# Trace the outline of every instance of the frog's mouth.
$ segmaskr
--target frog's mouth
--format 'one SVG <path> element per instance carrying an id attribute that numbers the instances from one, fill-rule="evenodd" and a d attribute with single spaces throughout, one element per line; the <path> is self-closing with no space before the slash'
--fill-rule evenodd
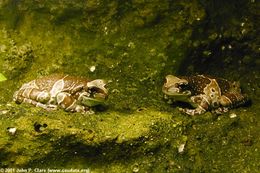
<path id="1" fill-rule="evenodd" d="M 87 97 L 83 97 L 82 100 L 82 104 L 86 105 L 84 106 L 89 106 L 90 107 L 102 104 L 105 100 L 102 100 L 94 98 Z"/>
<path id="2" fill-rule="evenodd" d="M 84 92 L 81 97 L 81 99 L 80 99 L 82 104 L 86 106 L 89 106 L 90 107 L 102 104 L 106 100 L 108 95 L 107 96 L 107 92 L 103 92 L 103 90 L 101 90 L 98 88 L 91 88 L 91 89 L 87 91 L 89 92 Z"/>

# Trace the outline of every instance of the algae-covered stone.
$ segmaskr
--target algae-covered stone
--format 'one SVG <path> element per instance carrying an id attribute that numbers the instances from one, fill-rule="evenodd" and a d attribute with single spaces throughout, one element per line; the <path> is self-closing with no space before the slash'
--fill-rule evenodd
<path id="1" fill-rule="evenodd" d="M 7 80 L 7 79 L 1 72 L 0 74 L 0 82 L 3 81 Z"/>
<path id="2" fill-rule="evenodd" d="M 0 39 L 1 37 L 0 46 L 0 59 L 1 65 L 0 70 L 7 75 L 8 78 L 15 78 L 24 73 L 30 68 L 31 64 L 33 61 L 34 57 L 32 49 L 32 46 L 28 43 L 26 43 L 22 45 L 17 45 L 17 44 L 10 36 L 6 30 L 7 29 L 2 28 L 0 32 Z"/>
<path id="3" fill-rule="evenodd" d="M 142 111 L 131 114 L 122 114 L 117 112 L 103 113 L 89 116 L 76 113 L 72 115 L 61 110 L 49 113 L 45 113 L 38 108 L 28 110 L 28 107 L 18 107 L 10 103 L 8 107 L 1 106 L 1 109 L 5 108 L 6 112 L 1 115 L 1 146 L 0 150 L 5 156 L 1 166 L 24 166 L 33 163 L 37 163 L 38 160 L 42 160 L 41 163 L 50 164 L 48 160 L 51 155 L 56 155 L 60 154 L 60 159 L 67 159 L 62 157 L 67 153 L 78 153 L 75 155 L 90 157 L 102 157 L 110 159 L 115 159 L 120 156 L 124 157 L 138 154 L 142 155 L 148 152 L 152 152 L 161 146 L 168 144 L 171 139 L 156 138 L 163 133 L 178 132 L 173 138 L 177 140 L 182 140 L 182 121 L 171 122 L 171 117 L 169 114 L 153 111 Z M 8 127 L 13 127 L 18 130 L 14 135 L 7 132 Z M 122 148 L 129 151 L 126 153 L 122 152 Z M 179 145 L 176 143 L 176 147 Z M 92 163 L 88 161 L 90 165 Z M 165 127 L 160 127 L 162 125 Z"/>

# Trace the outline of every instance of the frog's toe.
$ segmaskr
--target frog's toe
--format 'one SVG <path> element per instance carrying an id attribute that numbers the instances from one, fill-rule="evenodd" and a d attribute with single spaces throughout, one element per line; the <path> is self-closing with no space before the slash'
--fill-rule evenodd
<path id="1" fill-rule="evenodd" d="M 49 104 L 51 105 L 47 105 L 46 108 L 46 110 L 51 110 L 49 111 L 53 110 L 56 110 L 57 109 L 57 105 Z"/>
<path id="2" fill-rule="evenodd" d="M 185 108 L 178 108 L 178 110 L 183 114 L 187 114 L 185 115 L 189 114 L 187 115 L 193 115 L 192 111 L 193 113 L 193 111 L 189 109 Z"/>
<path id="3" fill-rule="evenodd" d="M 91 109 L 89 109 L 83 113 L 86 114 L 91 115 L 96 113 Z"/>
<path id="4" fill-rule="evenodd" d="M 86 110 L 86 107 L 85 107 L 81 105 L 76 105 L 75 110 L 73 111 L 79 112 L 83 112 L 83 114 Z"/>
<path id="5" fill-rule="evenodd" d="M 225 107 L 219 107 L 219 108 L 212 111 L 212 113 L 221 114 L 225 113 L 229 111 L 229 108 Z"/>

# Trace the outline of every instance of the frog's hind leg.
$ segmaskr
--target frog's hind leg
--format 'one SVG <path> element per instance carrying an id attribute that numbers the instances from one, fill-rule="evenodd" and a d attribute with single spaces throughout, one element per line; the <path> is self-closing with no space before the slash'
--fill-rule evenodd
<path id="1" fill-rule="evenodd" d="M 220 101 L 220 107 L 212 111 L 213 113 L 220 114 L 228 112 L 229 110 L 230 109 L 243 105 L 247 102 L 249 101 L 248 96 L 246 95 L 242 95 L 241 93 L 237 92 L 228 92 L 230 93 L 226 93 L 222 95 L 221 94 Z"/>
<path id="2" fill-rule="evenodd" d="M 18 90 L 20 91 L 15 92 L 13 98 L 16 103 L 22 103 L 25 98 L 29 99 L 30 100 L 35 100 L 36 102 L 47 103 L 50 99 L 50 95 L 47 91 L 43 91 L 36 88 L 26 88 L 22 89 Z"/>
<path id="3" fill-rule="evenodd" d="M 222 95 L 221 94 L 220 101 L 220 105 L 227 108 L 232 108 L 237 107 L 243 105 L 247 102 L 249 101 L 248 96 L 246 95 L 242 95 L 241 93 L 229 92 L 231 93 L 226 93 Z"/>
<path id="4" fill-rule="evenodd" d="M 57 109 L 57 106 L 55 105 L 51 105 L 49 104 L 47 105 L 40 102 L 38 102 L 34 100 L 23 97 L 19 97 L 19 101 L 23 102 L 24 103 L 28 103 L 34 105 L 36 107 L 40 107 L 48 111 L 55 110 Z"/>
<path id="5" fill-rule="evenodd" d="M 37 107 L 40 107 L 47 110 L 51 110 L 56 109 L 57 106 L 56 105 L 48 104 L 46 106 L 45 102 L 46 103 L 50 100 L 50 96 L 48 92 L 39 90 L 40 89 L 32 88 L 24 88 L 17 91 L 15 92 L 13 98 L 14 101 L 19 104 L 22 103 L 28 103 L 33 105 Z"/>

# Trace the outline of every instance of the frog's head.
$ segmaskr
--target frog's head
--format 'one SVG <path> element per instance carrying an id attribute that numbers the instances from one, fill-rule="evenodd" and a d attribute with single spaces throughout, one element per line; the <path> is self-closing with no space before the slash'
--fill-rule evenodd
<path id="1" fill-rule="evenodd" d="M 106 87 L 106 83 L 104 80 L 100 79 L 96 79 L 96 80 L 91 81 L 87 83 L 87 86 L 84 92 L 80 93 L 79 98 L 82 104 L 90 107 L 102 104 L 107 98 L 108 96 L 108 90 L 104 87 Z"/>
<path id="2" fill-rule="evenodd" d="M 186 79 L 182 79 L 172 75 L 167 75 L 165 79 L 165 82 L 162 89 L 163 92 L 166 96 L 166 98 L 174 98 L 174 100 L 182 101 L 187 99 L 191 94 L 191 91 L 189 90 L 188 81 Z"/>

